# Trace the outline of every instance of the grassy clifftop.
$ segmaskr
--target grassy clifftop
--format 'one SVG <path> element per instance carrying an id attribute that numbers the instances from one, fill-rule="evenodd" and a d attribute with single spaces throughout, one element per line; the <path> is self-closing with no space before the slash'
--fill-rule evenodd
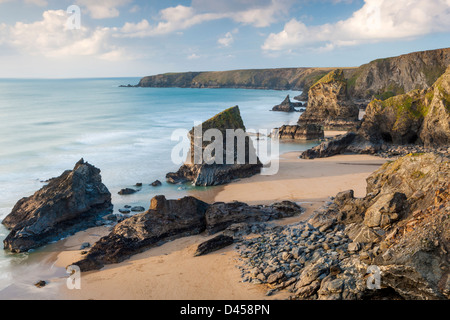
<path id="1" fill-rule="evenodd" d="M 291 90 L 302 90 L 310 86 L 329 72 L 333 68 L 280 68 L 278 69 L 257 69 L 205 72 L 170 73 L 151 76 L 142 78 L 138 85 L 140 87 L 173 87 L 196 88 L 237 88 L 260 89 Z"/>

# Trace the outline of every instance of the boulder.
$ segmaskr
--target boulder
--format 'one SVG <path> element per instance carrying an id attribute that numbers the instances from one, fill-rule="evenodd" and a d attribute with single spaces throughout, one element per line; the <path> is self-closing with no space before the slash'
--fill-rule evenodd
<path id="1" fill-rule="evenodd" d="M 180 167 L 178 171 L 174 173 L 167 173 L 166 178 L 169 183 L 184 183 L 189 181 L 198 186 L 208 186 L 225 184 L 237 178 L 245 178 L 260 173 L 262 165 L 257 156 L 251 138 L 245 131 L 245 127 L 240 114 L 239 107 L 235 106 L 224 111 L 218 114 L 212 118 L 202 123 L 201 127 L 195 127 L 190 131 L 191 147 L 191 151 L 186 163 Z M 221 134 L 222 141 L 208 142 L 212 139 L 205 138 L 205 132 L 210 129 L 217 129 Z M 227 146 L 227 130 L 234 131 L 238 137 L 238 140 L 243 139 L 241 144 L 240 142 Z"/>
<path id="2" fill-rule="evenodd" d="M 219 250 L 232 244 L 233 244 L 234 240 L 233 237 L 228 236 L 224 235 L 219 235 L 209 240 L 202 243 L 198 246 L 196 251 L 193 256 L 199 256 L 203 255 Z"/>
<path id="3" fill-rule="evenodd" d="M 123 188 L 125 189 L 121 189 L 118 193 L 120 195 L 128 195 L 133 194 L 137 192 L 137 190 L 130 188 Z"/>
<path id="4" fill-rule="evenodd" d="M 19 200 L 13 208 L 11 213 L 1 222 L 11 231 L 4 241 L 4 248 L 16 252 L 24 252 L 62 238 L 86 228 L 94 226 L 103 216 L 112 212 L 111 194 L 102 182 L 100 170 L 81 159 L 75 166 L 73 170 L 67 170 L 60 176 L 49 180 L 47 184 L 33 195 Z"/>

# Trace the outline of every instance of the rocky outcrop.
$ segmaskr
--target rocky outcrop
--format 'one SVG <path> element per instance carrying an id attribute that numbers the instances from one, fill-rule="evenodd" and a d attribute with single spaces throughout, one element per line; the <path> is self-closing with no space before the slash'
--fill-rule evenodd
<path id="1" fill-rule="evenodd" d="M 300 117 L 298 122 L 300 125 L 305 124 L 315 124 L 322 125 L 327 130 L 346 130 L 355 128 L 358 124 L 359 109 L 349 98 L 347 91 L 347 84 L 344 77 L 344 73 L 342 69 L 337 69 L 332 71 L 322 78 L 311 87 L 308 92 L 308 102 L 306 111 Z"/>
<path id="2" fill-rule="evenodd" d="M 300 157 L 303 159 L 309 159 L 330 157 L 334 155 L 340 154 L 346 151 L 348 147 L 352 144 L 355 139 L 357 135 L 353 132 L 350 132 L 343 135 L 338 136 L 334 138 L 323 142 L 317 146 L 307 150 L 302 153 Z"/>
<path id="3" fill-rule="evenodd" d="M 375 299 L 450 299 L 449 263 L 450 209 L 450 186 L 448 179 L 450 172 L 450 158 L 430 153 L 421 155 L 410 155 L 384 165 L 367 179 L 367 195 L 362 198 L 355 198 L 352 190 L 339 193 L 332 202 L 319 209 L 307 221 L 292 225 L 276 231 L 270 230 L 243 242 L 239 249 L 244 262 L 243 271 L 244 281 L 268 284 L 272 291 L 286 289 L 293 293 L 291 299 L 342 299 L 346 300 Z"/>
<path id="4" fill-rule="evenodd" d="M 196 253 L 195 251 L 194 256 L 199 256 L 207 254 L 221 249 L 230 245 L 234 243 L 234 241 L 233 237 L 224 235 L 219 235 L 211 239 L 201 243 L 197 248 Z"/>
<path id="5" fill-rule="evenodd" d="M 322 125 L 312 124 L 307 124 L 303 125 L 284 125 L 276 130 L 275 134 L 271 134 L 272 137 L 276 136 L 280 139 L 285 140 L 316 140 L 324 138 L 324 131 Z"/>
<path id="6" fill-rule="evenodd" d="M 172 240 L 180 237 L 198 234 L 204 230 L 206 226 L 205 219 L 205 213 L 208 207 L 207 204 L 193 197 L 187 197 L 177 200 L 168 200 L 163 196 L 155 196 L 151 201 L 150 207 L 148 211 L 130 217 L 115 226 L 109 235 L 103 237 L 97 242 L 94 245 L 84 259 L 76 263 L 83 271 L 99 269 L 105 264 L 117 263 L 126 259 L 132 255 L 140 252 L 153 245 L 155 245 L 162 241 Z"/>
<path id="7" fill-rule="evenodd" d="M 167 241 L 186 236 L 198 234 L 205 231 L 209 234 L 214 234 L 238 223 L 246 223 L 263 222 L 295 215 L 301 213 L 303 209 L 294 203 L 287 201 L 267 206 L 250 206 L 244 203 L 235 202 L 231 203 L 215 203 L 210 205 L 193 197 L 187 197 L 176 200 L 168 200 L 163 196 L 156 196 L 151 201 L 150 209 L 146 212 L 138 214 L 128 218 L 116 225 L 110 234 L 100 239 L 83 259 L 76 263 L 83 271 L 99 269 L 106 264 L 121 262 L 132 255 Z"/>
<path id="8" fill-rule="evenodd" d="M 289 95 L 287 95 L 287 96 L 283 102 L 279 105 L 274 106 L 272 109 L 272 111 L 290 112 L 294 112 L 298 111 L 294 108 L 297 107 L 301 107 L 304 105 L 300 102 L 296 103 L 291 102 L 290 99 Z"/>
<path id="9" fill-rule="evenodd" d="M 266 222 L 271 220 L 275 220 L 293 216 L 302 212 L 302 208 L 293 202 L 287 201 L 282 201 L 284 202 L 275 203 L 269 206 L 265 206 L 261 205 L 251 206 L 241 202 L 221 203 L 215 203 L 209 207 L 206 213 L 206 232 L 210 235 L 225 229 L 234 224 L 244 222 L 248 223 L 261 222 Z"/>
<path id="10" fill-rule="evenodd" d="M 195 185 L 200 186 L 208 186 L 224 184 L 238 178 L 243 178 L 252 176 L 260 172 L 262 165 L 257 156 L 250 137 L 245 132 L 245 127 L 242 120 L 238 105 L 220 113 L 190 131 L 191 147 L 191 151 L 187 163 L 180 167 L 178 171 L 174 173 L 167 173 L 166 178 L 169 183 L 184 183 L 190 181 Z M 221 134 L 222 141 L 217 140 L 212 143 L 210 138 L 205 138 L 205 132 L 210 129 L 217 129 Z M 227 144 L 227 129 L 236 133 L 238 143 L 232 143 L 231 149 Z M 210 146 L 216 146 L 213 153 Z M 201 157 L 199 162 L 197 159 L 199 152 Z M 239 141 L 243 141 L 241 150 Z M 231 155 L 231 162 L 229 159 Z"/>
<path id="11" fill-rule="evenodd" d="M 49 180 L 47 185 L 42 188 L 33 195 L 22 199 L 13 207 L 12 212 L 1 222 L 11 231 L 4 241 L 4 248 L 16 252 L 24 252 L 43 245 L 51 241 L 57 240 L 70 234 L 88 227 L 94 226 L 99 219 L 112 211 L 111 194 L 102 182 L 99 169 L 81 159 L 75 166 L 73 170 L 67 170 L 61 176 Z"/>

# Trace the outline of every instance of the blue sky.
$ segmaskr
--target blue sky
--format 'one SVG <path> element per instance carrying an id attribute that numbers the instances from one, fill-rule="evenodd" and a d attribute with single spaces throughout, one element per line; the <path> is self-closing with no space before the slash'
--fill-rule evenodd
<path id="1" fill-rule="evenodd" d="M 208 71 L 250 68 L 303 67 L 335 67 L 358 66 L 374 59 L 393 56 L 416 51 L 450 47 L 450 0 L 214 0 L 173 1 L 103 0 L 94 1 L 86 0 L 0 0 L 0 77 L 62 78 L 81 77 L 138 77 L 166 72 L 187 71 Z M 80 29 L 68 28 L 67 22 L 71 15 L 66 9 L 71 5 L 80 7 Z"/>

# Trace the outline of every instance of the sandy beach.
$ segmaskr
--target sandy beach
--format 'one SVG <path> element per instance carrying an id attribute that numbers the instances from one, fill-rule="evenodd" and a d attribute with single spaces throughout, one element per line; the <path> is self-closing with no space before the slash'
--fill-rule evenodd
<path id="1" fill-rule="evenodd" d="M 158 247 L 152 248 L 121 263 L 107 266 L 100 270 L 82 274 L 80 290 L 69 290 L 61 283 L 58 296 L 62 299 L 106 299 L 197 300 L 240 300 L 287 299 L 289 292 L 280 292 L 272 296 L 266 296 L 267 286 L 242 283 L 239 270 L 236 266 L 239 262 L 236 250 L 231 246 L 205 256 L 197 257 L 193 256 L 198 244 L 210 238 L 204 235 L 197 235 L 172 241 Z M 325 159 L 307 160 L 299 159 L 300 151 L 283 154 L 280 160 L 280 168 L 278 174 L 271 176 L 259 175 L 244 179 L 219 188 L 214 188 L 214 192 L 192 192 L 192 195 L 206 201 L 242 201 L 251 204 L 265 204 L 283 200 L 295 201 L 307 210 L 300 216 L 279 221 L 276 223 L 287 224 L 296 222 L 306 218 L 332 196 L 343 190 L 353 189 L 357 198 L 365 195 L 366 178 L 386 161 L 378 157 L 363 155 L 341 155 Z M 81 257 L 80 245 L 84 242 L 92 243 L 108 232 L 107 228 L 101 227 L 80 232 L 64 241 L 64 250 L 58 254 L 55 266 L 63 268 Z"/>

